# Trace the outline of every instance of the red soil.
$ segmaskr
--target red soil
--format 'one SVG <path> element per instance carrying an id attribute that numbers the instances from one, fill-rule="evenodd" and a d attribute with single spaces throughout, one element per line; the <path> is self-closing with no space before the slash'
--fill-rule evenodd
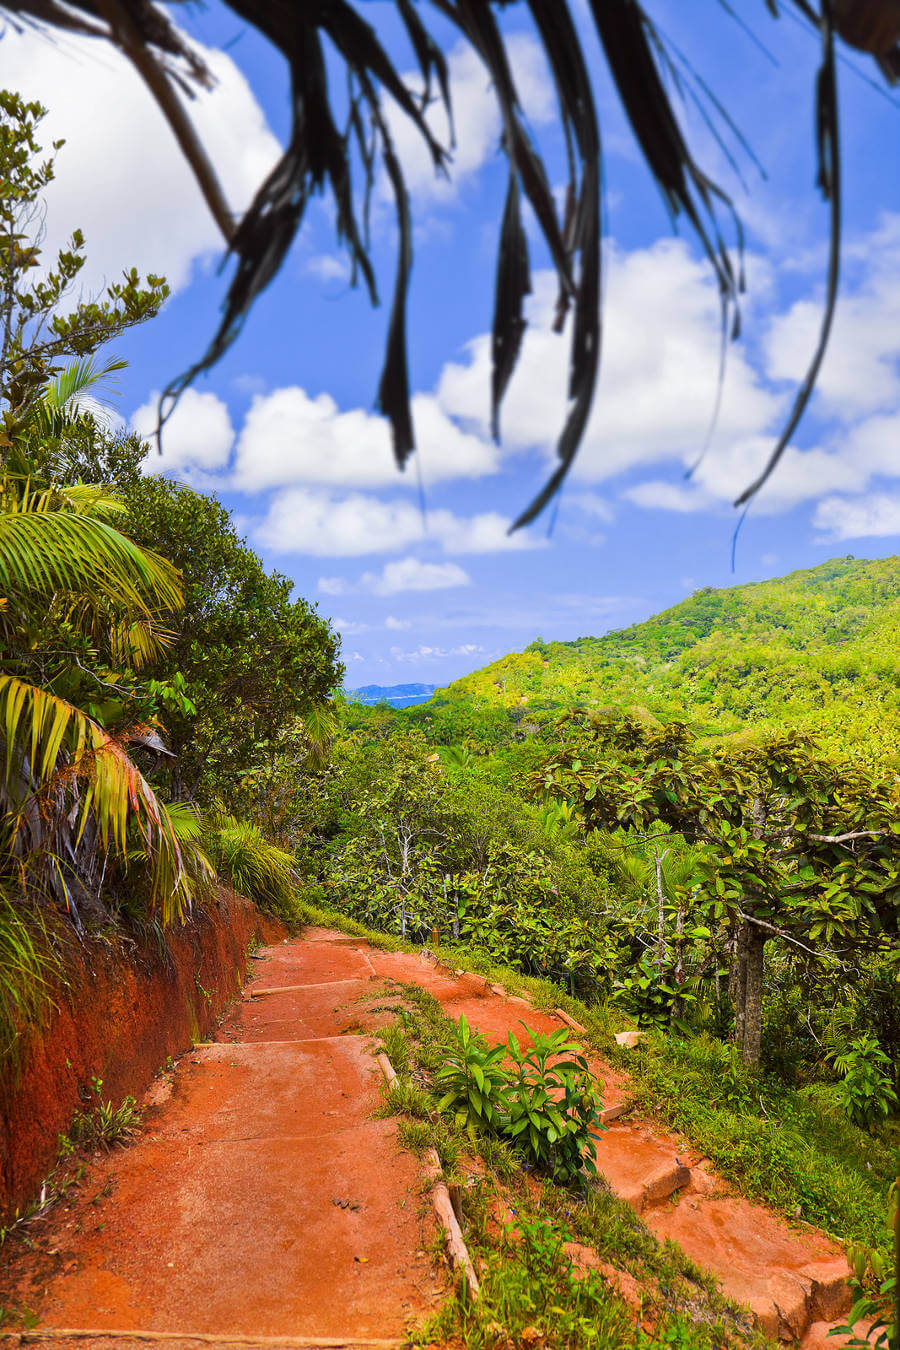
<path id="1" fill-rule="evenodd" d="M 117 1106 L 128 1094 L 139 1098 L 170 1056 L 176 1058 L 195 1040 L 211 1033 L 227 1004 L 239 994 L 244 978 L 247 948 L 255 941 L 281 938 L 285 928 L 262 914 L 246 899 L 221 890 L 215 903 L 181 927 L 167 930 L 167 953 L 161 954 L 152 938 L 133 948 L 100 941 L 76 947 L 67 970 L 68 986 L 54 992 L 56 1007 L 43 1031 L 23 1044 L 19 1071 L 9 1063 L 0 1075 L 0 1221 L 32 1198 L 56 1159 L 59 1134 L 67 1132 L 76 1110 L 85 1108 L 84 1088 L 94 1076 L 103 1080 L 102 1096 Z"/>
<path id="2" fill-rule="evenodd" d="M 0 1303 L 36 1308 L 43 1327 L 169 1332 L 189 1346 L 191 1332 L 222 1336 L 347 1338 L 348 1347 L 368 1338 L 403 1338 L 410 1323 L 421 1320 L 443 1293 L 426 1252 L 432 1227 L 417 1160 L 396 1146 L 396 1121 L 373 1119 L 381 1077 L 365 1037 L 341 1034 L 347 1022 L 364 1011 L 358 995 L 385 997 L 363 954 L 343 944 L 292 943 L 267 949 L 255 966 L 246 999 L 222 1025 L 226 1041 L 197 1048 L 180 1062 L 167 1092 L 156 1087 L 138 1142 L 95 1163 L 81 1197 L 53 1211 L 40 1226 L 40 1252 L 17 1255 L 12 1288 L 0 1292 Z M 294 987 L 309 978 L 309 1003 L 296 993 L 253 999 L 255 990 L 275 984 Z M 370 980 L 348 979 L 363 967 Z"/>

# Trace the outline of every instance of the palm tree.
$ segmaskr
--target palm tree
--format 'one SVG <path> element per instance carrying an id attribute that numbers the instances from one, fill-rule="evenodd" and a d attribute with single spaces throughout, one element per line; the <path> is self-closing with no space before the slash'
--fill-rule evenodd
<path id="1" fill-rule="evenodd" d="M 406 301 L 412 258 L 411 206 L 384 107 L 389 106 L 415 125 L 439 173 L 449 165 L 452 146 L 437 140 L 426 112 L 434 96 L 451 112 L 447 61 L 424 16 L 434 14 L 450 24 L 485 63 L 501 113 L 509 176 L 497 257 L 492 345 L 493 434 L 499 438 L 499 412 L 525 332 L 524 301 L 530 289 L 529 251 L 522 216 L 522 196 L 530 203 L 559 278 L 558 328 L 572 311 L 568 414 L 557 444 L 559 467 L 515 524 L 531 522 L 558 490 L 576 455 L 594 398 L 600 352 L 601 137 L 585 51 L 569 0 L 518 0 L 528 10 L 554 79 L 568 152 L 569 182 L 562 211 L 558 208 L 545 167 L 528 131 L 497 12 L 508 0 L 394 0 L 396 16 L 409 38 L 422 78 L 421 92 L 410 91 L 358 1 L 225 0 L 229 8 L 285 56 L 290 72 L 291 135 L 287 148 L 239 223 L 233 220 L 219 182 L 176 87 L 213 83 L 207 66 L 160 6 L 139 0 L 7 0 L 0 7 L 15 17 L 110 41 L 128 57 L 166 116 L 237 264 L 219 327 L 204 355 L 168 389 L 160 410 L 168 413 L 185 387 L 229 349 L 257 295 L 274 279 L 303 221 L 309 199 L 328 186 L 334 196 L 336 228 L 374 303 L 379 295 L 368 246 L 368 206 L 374 174 L 382 166 L 393 192 L 399 236 L 399 254 L 378 405 L 391 424 L 396 461 L 402 468 L 414 448 L 407 360 Z M 738 331 L 741 227 L 727 194 L 702 171 L 683 133 L 662 77 L 673 68 L 665 43 L 639 0 L 588 0 L 591 19 L 639 146 L 673 216 L 687 220 L 711 266 L 720 292 L 724 336 Z M 873 55 L 888 80 L 900 79 L 900 0 L 782 0 L 820 33 L 822 56 L 816 86 L 819 187 L 830 204 L 831 240 L 827 294 L 820 336 L 790 416 L 763 472 L 737 500 L 744 503 L 757 492 L 778 463 L 809 401 L 828 341 L 837 293 L 840 252 L 841 192 L 835 36 Z M 346 68 L 337 101 L 329 90 L 326 44 Z M 775 19 L 780 0 L 756 0 Z M 729 0 L 717 0 L 729 15 L 744 22 Z M 361 166 L 362 205 L 358 199 L 355 165 Z"/>
<path id="2" fill-rule="evenodd" d="M 166 560 L 133 542 L 113 523 L 124 508 L 119 499 L 101 487 L 40 482 L 20 442 L 0 475 L 0 874 L 22 891 L 53 894 L 78 923 L 81 910 L 102 908 L 100 896 L 110 860 L 139 859 L 147 879 L 148 901 L 160 909 L 164 922 L 184 912 L 211 872 L 187 825 L 172 817 L 131 757 L 129 741 L 148 739 L 127 727 L 110 731 L 102 699 L 126 693 L 106 667 L 107 661 L 139 671 L 172 639 L 162 620 L 182 603 L 178 574 Z M 38 430 L 96 380 L 98 371 L 85 367 L 78 378 L 66 371 L 34 418 Z"/>

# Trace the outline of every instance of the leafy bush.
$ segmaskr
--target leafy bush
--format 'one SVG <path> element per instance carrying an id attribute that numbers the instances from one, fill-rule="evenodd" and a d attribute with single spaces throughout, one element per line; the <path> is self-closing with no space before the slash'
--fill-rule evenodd
<path id="1" fill-rule="evenodd" d="M 845 1344 L 852 1350 L 897 1350 L 899 1329 L 896 1320 L 898 1270 L 890 1268 L 891 1263 L 882 1253 L 870 1248 L 848 1244 L 847 1252 L 851 1268 L 850 1284 L 856 1295 L 846 1323 L 829 1332 L 829 1336 L 842 1335 L 849 1337 Z M 897 1222 L 897 1208 L 900 1203 L 900 1183 L 895 1181 L 891 1187 L 889 1210 L 889 1227 L 894 1228 Z M 855 1333 L 854 1326 L 860 1322 L 870 1322 L 862 1337 Z"/>
<path id="2" fill-rule="evenodd" d="M 540 811 L 493 781 L 484 765 L 449 774 L 421 739 L 396 737 L 365 746 L 349 745 L 340 750 L 321 821 L 306 860 L 307 871 L 314 863 L 334 894 L 333 904 L 367 926 L 415 941 L 426 941 L 435 927 L 446 938 L 481 949 L 495 962 L 510 965 L 530 975 L 549 977 L 588 996 L 608 987 L 609 976 L 603 916 L 607 907 L 606 881 L 585 859 L 583 846 L 545 832 Z M 321 837 L 330 839 L 331 866 L 322 875 Z"/>
<path id="3" fill-rule="evenodd" d="M 838 1088 L 841 1105 L 852 1122 L 862 1128 L 870 1128 L 886 1119 L 892 1108 L 897 1106 L 897 1096 L 891 1084 L 891 1063 L 873 1035 L 865 1034 L 856 1038 L 845 1048 L 831 1052 L 829 1056 L 840 1077 Z"/>
<path id="4" fill-rule="evenodd" d="M 602 1102 L 585 1058 L 577 1046 L 568 1041 L 565 1029 L 545 1036 L 522 1023 L 533 1047 L 524 1051 L 511 1031 L 507 1043 L 489 1047 L 482 1036 L 473 1032 L 462 1015 L 457 1028 L 457 1045 L 435 1077 L 447 1088 L 438 1109 L 452 1109 L 473 1138 L 478 1129 L 486 1129 L 510 1140 L 535 1165 L 559 1182 L 573 1183 L 585 1175 L 596 1175 L 596 1138 L 601 1128 Z M 502 1062 L 507 1050 L 514 1064 L 514 1070 L 507 1070 Z"/>

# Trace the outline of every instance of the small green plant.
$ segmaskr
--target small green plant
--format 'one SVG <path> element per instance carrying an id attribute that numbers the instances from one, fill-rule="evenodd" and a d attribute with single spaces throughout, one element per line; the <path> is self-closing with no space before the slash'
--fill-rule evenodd
<path id="1" fill-rule="evenodd" d="M 507 1133 L 516 1141 L 526 1143 L 534 1162 L 558 1181 L 573 1183 L 584 1172 L 596 1176 L 596 1138 L 603 1127 L 601 1120 L 602 1104 L 597 1085 L 579 1048 L 568 1040 L 565 1029 L 544 1035 L 525 1027 L 533 1046 L 524 1052 L 513 1032 L 509 1033 L 508 1050 L 516 1066 L 516 1076 L 510 1085 Z"/>
<path id="2" fill-rule="evenodd" d="M 525 1051 L 512 1031 L 507 1042 L 490 1047 L 482 1036 L 472 1032 L 463 1015 L 457 1027 L 456 1046 L 435 1076 L 446 1090 L 438 1105 L 440 1110 L 453 1110 L 458 1124 L 465 1127 L 473 1141 L 479 1130 L 487 1130 L 510 1140 L 531 1164 L 550 1174 L 555 1180 L 571 1184 L 585 1175 L 596 1175 L 596 1138 L 603 1127 L 601 1121 L 602 1104 L 597 1085 L 579 1048 L 568 1040 L 564 1029 L 545 1036 L 521 1023 L 533 1044 Z M 507 1052 L 515 1067 L 507 1070 L 503 1061 Z"/>
<path id="3" fill-rule="evenodd" d="M 465 1128 L 474 1141 L 478 1129 L 499 1127 L 508 1114 L 507 1090 L 510 1083 L 510 1075 L 503 1065 L 505 1049 L 502 1043 L 490 1048 L 482 1036 L 471 1031 L 465 1016 L 461 1015 L 458 1023 L 456 1048 L 448 1054 L 445 1066 L 437 1071 L 436 1079 L 447 1088 L 438 1105 L 439 1110 L 452 1110 L 459 1125 Z"/>
<path id="4" fill-rule="evenodd" d="M 96 1105 L 86 1111 L 76 1111 L 68 1134 L 60 1136 L 60 1152 L 62 1157 L 67 1157 L 82 1149 L 100 1149 L 108 1152 L 114 1145 L 127 1143 L 134 1135 L 140 1122 L 140 1114 L 134 1097 L 128 1095 L 118 1107 L 114 1108 L 110 1100 L 103 1102 L 102 1093 L 103 1080 L 96 1076 L 91 1078 L 91 1093 L 96 1099 Z"/>
<path id="5" fill-rule="evenodd" d="M 871 1033 L 865 1033 L 857 1037 L 842 1049 L 832 1051 L 829 1057 L 840 1077 L 839 1090 L 840 1103 L 850 1120 L 862 1128 L 870 1129 L 887 1118 L 892 1108 L 897 1107 L 897 1096 L 892 1086 L 890 1061 Z"/>
<path id="6" fill-rule="evenodd" d="M 841 1334 L 850 1338 L 845 1344 L 852 1350 L 895 1350 L 900 1346 L 900 1326 L 897 1321 L 897 1286 L 898 1272 L 881 1252 L 861 1245 L 848 1244 L 846 1251 L 851 1270 L 849 1282 L 856 1296 L 845 1325 L 834 1328 L 829 1332 L 830 1336 Z M 894 1181 L 890 1191 L 890 1224 L 896 1233 L 895 1244 L 900 1253 L 900 1182 Z M 852 1330 L 859 1322 L 871 1323 L 862 1338 Z"/>

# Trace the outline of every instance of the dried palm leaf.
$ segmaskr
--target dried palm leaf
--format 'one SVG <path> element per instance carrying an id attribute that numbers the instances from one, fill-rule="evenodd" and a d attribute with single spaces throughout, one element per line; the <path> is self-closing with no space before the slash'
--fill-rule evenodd
<path id="1" fill-rule="evenodd" d="M 372 183 L 381 165 L 392 190 L 399 236 L 398 260 L 377 404 L 390 423 L 396 462 L 402 468 L 415 446 L 407 362 L 406 302 L 412 259 L 411 210 L 403 172 L 389 130 L 385 107 L 401 112 L 415 127 L 439 172 L 446 171 L 452 147 L 437 140 L 427 114 L 435 86 L 453 127 L 446 61 L 425 20 L 426 0 L 394 0 L 397 16 L 410 41 L 423 84 L 420 94 L 408 88 L 375 31 L 352 0 L 225 0 L 230 9 L 262 34 L 285 58 L 290 74 L 291 133 L 286 149 L 235 227 L 216 176 L 177 91 L 212 82 L 208 68 L 159 5 L 143 0 L 8 0 L 0 8 L 17 20 L 105 38 L 121 49 L 150 88 L 175 133 L 236 262 L 219 326 L 202 357 L 168 388 L 160 406 L 163 422 L 190 381 L 217 362 L 234 342 L 253 303 L 278 272 L 302 223 L 310 197 L 327 189 L 333 194 L 336 228 L 349 253 L 354 281 L 361 275 L 374 303 L 379 298 L 369 249 L 368 214 Z M 510 174 L 499 239 L 492 334 L 491 423 L 497 437 L 501 404 L 519 355 L 525 329 L 524 300 L 530 289 L 529 258 L 520 209 L 523 194 L 531 206 L 559 279 L 558 327 L 573 309 L 569 369 L 569 407 L 557 448 L 559 467 L 515 525 L 531 522 L 560 487 L 582 440 L 595 393 L 600 352 L 601 146 L 592 84 L 569 0 L 525 0 L 553 74 L 569 156 L 569 182 L 561 214 L 542 161 L 529 135 L 496 11 L 515 0 L 427 0 L 483 60 L 500 113 Z M 743 287 L 740 225 L 727 195 L 703 172 L 691 152 L 660 74 L 667 49 L 639 0 L 588 0 L 589 13 L 638 144 L 673 216 L 686 218 L 710 264 L 721 298 L 723 343 L 739 331 L 739 297 Z M 900 74 L 897 0 L 784 0 L 822 33 L 823 54 L 816 92 L 820 187 L 830 206 L 831 240 L 825 310 L 820 338 L 790 417 L 764 471 L 738 500 L 745 503 L 759 490 L 779 461 L 809 402 L 830 334 L 838 286 L 841 206 L 835 32 L 874 54 L 887 79 Z M 347 98 L 332 99 L 325 56 L 326 42 L 345 66 Z M 779 0 L 758 0 L 777 19 Z M 355 178 L 362 177 L 362 201 L 356 199 Z M 347 103 L 343 127 L 335 108 Z M 727 0 L 717 1 L 743 23 Z"/>

